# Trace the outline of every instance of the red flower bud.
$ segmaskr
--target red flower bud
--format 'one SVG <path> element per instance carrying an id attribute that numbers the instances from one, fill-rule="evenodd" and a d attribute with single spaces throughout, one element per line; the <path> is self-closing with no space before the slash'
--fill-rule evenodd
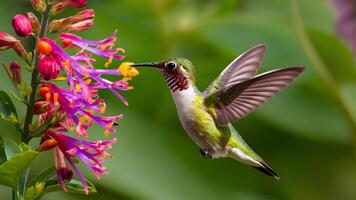
<path id="1" fill-rule="evenodd" d="M 72 170 L 68 167 L 66 167 L 68 166 L 57 169 L 57 173 L 59 173 L 62 179 L 65 180 L 69 181 L 73 178 L 73 174 Z"/>
<path id="2" fill-rule="evenodd" d="M 13 80 L 18 84 L 22 83 L 21 82 L 21 67 L 19 63 L 15 61 L 12 61 L 10 64 L 10 72 Z"/>
<path id="3" fill-rule="evenodd" d="M 74 8 L 81 8 L 85 7 L 87 3 L 86 0 L 68 0 L 69 7 L 70 6 Z"/>
<path id="4" fill-rule="evenodd" d="M 67 39 L 63 39 L 61 42 L 61 46 L 65 49 L 69 49 L 75 47 L 75 44 L 74 46 L 72 40 Z"/>
<path id="5" fill-rule="evenodd" d="M 38 91 L 39 95 L 44 99 L 46 99 L 46 96 L 49 92 L 50 94 L 50 89 L 47 87 L 46 86 L 42 86 Z"/>
<path id="6" fill-rule="evenodd" d="M 50 23 L 49 28 L 50 32 L 55 33 L 53 32 L 73 31 L 81 31 L 86 30 L 91 27 L 94 23 L 94 19 L 95 15 L 94 10 L 90 9 L 88 9 L 80 12 L 73 16 L 57 20 L 54 20 Z"/>
<path id="7" fill-rule="evenodd" d="M 16 38 L 11 35 L 4 32 L 0 32 L 0 50 L 5 50 L 11 48 L 17 43 L 20 41 L 16 39 Z"/>
<path id="8" fill-rule="evenodd" d="M 27 15 L 28 19 L 29 19 L 32 26 L 33 32 L 33 33 L 37 35 L 39 33 L 40 27 L 40 23 L 38 19 L 32 12 L 28 12 Z"/>
<path id="9" fill-rule="evenodd" d="M 66 2 L 59 2 L 57 3 L 51 7 L 50 14 L 52 15 L 56 15 L 64 11 L 68 5 L 68 3 Z"/>
<path id="10" fill-rule="evenodd" d="M 49 103 L 50 102 L 44 101 L 37 101 L 34 105 L 34 113 L 37 114 L 42 114 L 48 112 L 50 110 Z"/>
<path id="11" fill-rule="evenodd" d="M 32 26 L 30 20 L 25 16 L 21 14 L 18 14 L 14 16 L 12 21 L 12 25 L 17 35 L 21 37 L 28 37 L 32 32 Z"/>
<path id="12" fill-rule="evenodd" d="M 31 3 L 34 9 L 39 12 L 44 12 L 46 8 L 46 4 L 45 4 L 44 0 L 31 0 Z"/>
<path id="13" fill-rule="evenodd" d="M 57 62 L 55 58 L 52 56 L 40 56 L 39 61 L 38 70 L 45 80 L 49 80 L 57 78 L 58 74 L 59 74 L 60 66 Z"/>
<path id="14" fill-rule="evenodd" d="M 58 142 L 55 139 L 49 138 L 41 142 L 40 146 L 39 146 L 38 150 L 41 151 L 49 150 L 57 146 Z"/>

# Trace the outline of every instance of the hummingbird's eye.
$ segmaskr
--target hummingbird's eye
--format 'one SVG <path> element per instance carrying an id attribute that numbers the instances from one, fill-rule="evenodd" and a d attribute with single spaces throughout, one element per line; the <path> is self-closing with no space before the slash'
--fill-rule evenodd
<path id="1" fill-rule="evenodd" d="M 171 62 L 166 63 L 166 68 L 171 71 L 172 70 L 176 69 L 177 65 L 176 63 L 171 61 Z"/>

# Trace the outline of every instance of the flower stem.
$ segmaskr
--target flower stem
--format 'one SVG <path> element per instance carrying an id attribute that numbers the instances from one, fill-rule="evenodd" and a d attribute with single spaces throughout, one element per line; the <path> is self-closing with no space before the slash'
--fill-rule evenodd
<path id="1" fill-rule="evenodd" d="M 23 129 L 24 130 L 21 137 L 21 141 L 27 144 L 28 144 L 29 141 L 31 137 L 30 136 L 30 129 L 29 127 L 32 122 L 33 117 L 34 113 L 34 106 L 38 83 L 38 67 L 37 69 L 38 63 L 38 58 L 36 50 L 34 52 L 32 66 L 33 69 L 31 81 L 31 85 L 32 91 L 30 96 L 28 100 L 28 104 Z M 41 24 L 41 28 L 39 36 L 36 41 L 36 47 L 39 40 L 39 38 L 43 37 L 46 35 L 49 19 L 50 5 L 49 7 L 48 5 L 46 10 L 42 15 Z"/>

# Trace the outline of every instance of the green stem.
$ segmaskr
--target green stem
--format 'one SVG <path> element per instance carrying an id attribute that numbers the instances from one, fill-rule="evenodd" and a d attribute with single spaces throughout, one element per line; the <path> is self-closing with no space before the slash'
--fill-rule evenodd
<path id="1" fill-rule="evenodd" d="M 21 142 L 28 144 L 31 137 L 30 129 L 30 125 L 32 122 L 34 114 L 34 107 L 37 90 L 38 84 L 39 83 L 38 78 L 38 62 L 39 62 L 36 50 L 34 50 L 32 65 L 33 70 L 31 80 L 31 85 L 32 91 L 30 96 L 27 102 L 27 107 L 25 119 L 23 129 L 21 136 Z M 25 197 L 26 189 L 27 185 L 27 181 L 30 168 L 27 168 L 25 172 L 22 174 L 21 179 L 19 185 L 19 189 L 15 191 L 13 191 L 13 198 L 18 199 L 17 195 L 21 195 L 24 199 Z M 42 14 L 41 23 L 41 30 L 39 36 L 36 40 L 36 45 L 35 47 L 36 49 L 39 39 L 45 36 L 47 31 L 47 27 L 49 22 L 49 15 L 51 6 L 47 6 L 47 7 L 46 11 Z"/>
<path id="2" fill-rule="evenodd" d="M 31 85 L 32 91 L 30 96 L 28 100 L 28 105 L 25 119 L 23 129 L 24 130 L 21 139 L 21 141 L 27 144 L 28 144 L 31 137 L 30 136 L 30 127 L 29 127 L 32 122 L 34 113 L 34 107 L 35 99 L 37 91 L 38 83 L 38 68 L 37 68 L 39 60 L 38 59 L 36 51 L 34 51 L 33 64 L 33 69 L 31 81 Z M 37 47 L 38 40 L 46 35 L 48 23 L 49 21 L 49 17 L 50 7 L 52 6 L 47 6 L 47 7 L 46 11 L 42 14 L 41 25 L 41 30 L 39 36 L 39 38 L 37 38 L 36 45 Z"/>
<path id="3" fill-rule="evenodd" d="M 356 145 L 356 122 L 353 117 L 345 102 L 339 93 L 340 89 L 330 73 L 327 68 L 327 67 L 320 57 L 317 51 L 313 45 L 305 29 L 305 27 L 300 14 L 299 5 L 297 0 L 292 0 L 291 6 L 294 24 L 296 30 L 300 41 L 310 61 L 313 65 L 322 79 L 328 91 L 343 113 L 349 125 L 352 135 L 352 140 L 354 145 Z"/>

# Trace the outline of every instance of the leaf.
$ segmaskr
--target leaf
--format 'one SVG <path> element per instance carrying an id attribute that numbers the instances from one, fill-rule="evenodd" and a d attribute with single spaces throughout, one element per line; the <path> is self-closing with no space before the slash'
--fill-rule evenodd
<path id="1" fill-rule="evenodd" d="M 31 150 L 30 147 L 24 144 L 19 145 L 18 147 L 21 151 L 16 154 L 15 153 L 18 149 L 15 148 L 11 142 L 5 142 L 5 146 L 10 149 L 6 151 L 6 155 L 10 157 L 12 157 L 6 161 L 6 162 L 1 165 L 0 166 L 0 184 L 3 185 L 14 188 L 18 188 L 18 182 L 21 176 L 25 170 L 29 167 L 32 162 L 36 157 L 38 153 L 38 152 Z"/>
<path id="2" fill-rule="evenodd" d="M 314 47 L 318 53 L 320 57 L 326 66 L 327 70 L 328 70 L 330 75 L 339 83 L 352 82 L 356 83 L 356 68 L 352 53 L 351 52 L 340 39 L 335 36 L 325 32 L 319 30 L 313 29 L 307 29 L 307 33 Z"/>
<path id="3" fill-rule="evenodd" d="M 6 162 L 7 159 L 6 158 L 4 143 L 2 136 L 0 134 L 0 164 L 4 164 L 2 163 Z"/>
<path id="4" fill-rule="evenodd" d="M 5 141 L 5 145 L 4 143 L 5 149 L 5 153 L 7 160 L 9 160 L 16 155 L 21 153 L 21 149 L 20 148 L 15 141 L 9 140 L 10 141 Z"/>
<path id="5" fill-rule="evenodd" d="M 13 103 L 11 99 L 5 92 L 0 90 L 0 114 L 2 114 L 4 118 L 7 118 L 13 115 L 15 115 L 17 119 L 17 113 Z"/>
<path id="6" fill-rule="evenodd" d="M 64 184 L 68 193 L 85 194 L 85 192 L 81 182 L 79 180 L 73 179 L 69 182 Z M 60 191 L 64 191 L 63 190 L 60 185 L 59 185 L 57 180 L 51 180 L 47 182 L 44 190 L 41 196 L 47 193 Z M 90 181 L 86 180 L 89 190 L 89 194 L 96 194 L 97 192 L 97 191 L 94 185 Z"/>
<path id="7" fill-rule="evenodd" d="M 56 165 L 51 165 L 42 171 L 37 174 L 36 176 L 32 178 L 28 185 L 31 186 L 35 185 L 37 183 L 41 182 L 45 182 L 51 179 L 56 175 L 55 166 Z"/>

